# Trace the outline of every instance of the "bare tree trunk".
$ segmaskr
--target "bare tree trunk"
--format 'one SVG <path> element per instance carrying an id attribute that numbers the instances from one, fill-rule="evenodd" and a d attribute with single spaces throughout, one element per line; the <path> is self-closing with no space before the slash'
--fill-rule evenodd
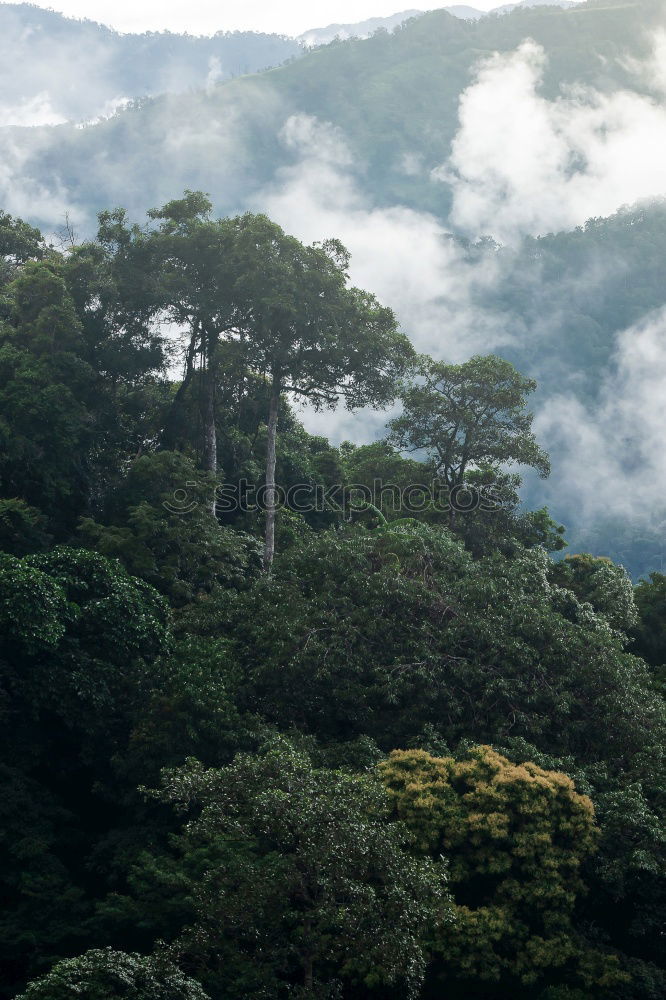
<path id="1" fill-rule="evenodd" d="M 178 433 L 177 429 L 180 412 L 186 395 L 195 373 L 194 359 L 196 348 L 196 341 L 193 335 L 186 356 L 186 368 L 183 380 L 172 401 L 164 423 L 161 436 L 161 447 L 166 450 L 174 450 L 177 444 Z"/>
<path id="2" fill-rule="evenodd" d="M 266 472 L 266 509 L 265 542 L 263 566 L 266 573 L 270 574 L 274 557 L 275 545 L 276 495 L 275 483 L 276 447 L 280 394 L 280 377 L 274 373 L 272 380 L 269 408 L 267 439 Z"/>
<path id="3" fill-rule="evenodd" d="M 206 360 L 206 365 L 203 374 L 203 386 L 201 406 L 202 413 L 203 435 L 202 464 L 204 470 L 213 474 L 217 474 L 217 447 L 215 413 L 216 365 L 216 352 L 213 344 L 209 342 Z"/>

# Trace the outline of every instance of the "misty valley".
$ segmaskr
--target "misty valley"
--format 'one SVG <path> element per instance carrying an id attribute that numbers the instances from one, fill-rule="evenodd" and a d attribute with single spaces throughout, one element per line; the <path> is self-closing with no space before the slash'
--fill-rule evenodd
<path id="1" fill-rule="evenodd" d="M 235 29 L 230 7 L 209 4 L 219 30 L 206 34 L 163 30 L 171 4 L 143 34 L 25 3 L 0 6 L 0 1000 L 661 1000 L 666 994 L 664 959 L 666 727 L 666 6 L 662 0 L 526 0 L 487 11 L 461 5 L 426 11 L 337 4 L 334 21 L 287 0 L 283 33 Z"/>

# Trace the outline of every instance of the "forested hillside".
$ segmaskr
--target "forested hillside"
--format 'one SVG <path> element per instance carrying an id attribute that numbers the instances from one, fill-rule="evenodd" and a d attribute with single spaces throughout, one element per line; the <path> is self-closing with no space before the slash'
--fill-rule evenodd
<path id="1" fill-rule="evenodd" d="M 547 482 L 551 467 L 532 420 L 537 383 L 497 355 L 477 355 L 455 365 L 416 353 L 387 306 L 349 281 L 350 256 L 339 240 L 305 245 L 262 214 L 217 219 L 206 196 L 191 192 L 136 221 L 120 209 L 102 212 L 96 238 L 55 250 L 28 223 L 0 214 L 0 772 L 2 776 L 0 996 L 25 1000 L 384 1000 L 476 997 L 491 1000 L 659 1000 L 663 995 L 666 577 L 658 574 L 634 588 L 623 568 L 583 553 L 561 560 L 563 530 L 544 509 L 525 510 L 518 497 L 525 469 Z M 336 444 L 305 431 L 291 405 L 302 397 L 325 412 L 336 403 L 380 417 L 392 400 L 399 404 L 378 442 Z M 524 251 L 557 267 L 556 237 Z M 601 236 L 594 226 L 570 239 L 586 254 Z"/>
<path id="2" fill-rule="evenodd" d="M 219 30 L 209 36 L 156 31 L 141 34 L 121 33 L 93 20 L 75 19 L 30 3 L 0 3 L 0 125 L 33 126 L 88 122 L 111 115 L 139 98 L 207 89 L 235 77 L 248 75 L 279 65 L 304 53 L 304 48 L 327 44 L 337 38 L 367 38 L 379 31 L 392 31 L 401 23 L 423 12 L 414 10 L 351 24 L 315 25 L 298 37 L 254 32 L 225 30 L 225 10 L 219 11 Z M 460 5 L 448 9 L 456 18 L 482 18 L 484 12 Z"/>
<path id="3" fill-rule="evenodd" d="M 408 21 L 394 32 L 331 44 L 275 71 L 229 82 L 211 91 L 155 100 L 90 129 L 78 130 L 72 126 L 3 134 L 12 149 L 19 145 L 25 192 L 31 180 L 54 199 L 33 209 L 36 222 L 51 226 L 59 222 L 64 203 L 90 225 L 102 204 L 117 204 L 121 191 L 129 191 L 136 212 L 157 204 L 170 192 L 188 186 L 207 190 L 221 211 L 232 210 L 273 177 L 276 167 L 292 158 L 278 135 L 291 114 L 307 114 L 340 127 L 372 199 L 429 210 L 446 219 L 451 200 L 445 184 L 432 182 L 428 172 L 446 162 L 458 124 L 458 101 L 482 56 L 513 51 L 528 37 L 543 47 L 548 58 L 543 87 L 544 96 L 554 98 L 566 84 L 592 85 L 604 92 L 627 86 L 638 93 L 649 92 L 649 86 L 629 70 L 626 57 L 647 58 L 650 54 L 649 25 L 661 21 L 662 5 L 656 0 L 611 3 L 598 1 L 575 9 L 533 8 L 468 23 L 440 10 Z M 415 175 L 400 169 L 405 154 L 423 159 L 422 169 Z M 12 193 L 8 172 L 4 178 L 4 204 Z"/>
<path id="4" fill-rule="evenodd" d="M 635 579 L 665 565 L 660 526 L 666 523 L 663 480 L 658 465 L 663 387 L 660 377 L 666 301 L 662 262 L 666 231 L 662 161 L 666 151 L 666 16 L 659 0 L 595 0 L 567 9 L 542 6 L 465 21 L 440 10 L 409 19 L 391 33 L 333 42 L 269 72 L 247 76 L 190 92 L 144 100 L 93 127 L 1 128 L 0 203 L 58 238 L 81 240 L 94 232 L 96 212 L 108 205 L 125 205 L 134 217 L 185 189 L 206 190 L 220 214 L 262 210 L 307 242 L 339 235 L 353 252 L 352 277 L 388 301 L 416 348 L 449 361 L 461 361 L 478 351 L 498 351 L 538 381 L 537 422 L 555 472 L 548 486 L 528 478 L 524 497 L 538 507 L 546 502 L 567 528 L 573 545 L 622 561 Z M 352 432 L 369 441 L 381 434 L 385 417 L 371 415 Z M 337 442 L 351 433 L 352 420 L 337 415 L 325 428 Z M 234 42 L 219 39 L 179 39 L 185 48 Z M 170 36 L 154 35 L 135 44 L 166 45 Z M 321 422 L 306 413 L 306 425 L 316 432 Z"/>

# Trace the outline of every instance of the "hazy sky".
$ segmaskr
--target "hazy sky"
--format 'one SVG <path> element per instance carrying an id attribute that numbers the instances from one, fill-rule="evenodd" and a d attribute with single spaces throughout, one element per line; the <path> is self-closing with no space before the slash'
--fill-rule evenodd
<path id="1" fill-rule="evenodd" d="M 352 23 L 376 16 L 385 16 L 407 9 L 435 9 L 448 3 L 424 3 L 395 0 L 284 0 L 280 3 L 272 0 L 167 0 L 53 0 L 53 3 L 37 3 L 39 7 L 51 8 L 71 16 L 90 18 L 110 25 L 122 31 L 135 31 L 168 29 L 180 32 L 187 31 L 194 34 L 209 34 L 219 30 L 244 29 L 299 34 L 311 28 L 324 26 L 330 23 Z M 487 10 L 499 5 L 505 0 L 467 0 L 469 6 Z M 466 0 L 449 0 L 453 3 Z"/>

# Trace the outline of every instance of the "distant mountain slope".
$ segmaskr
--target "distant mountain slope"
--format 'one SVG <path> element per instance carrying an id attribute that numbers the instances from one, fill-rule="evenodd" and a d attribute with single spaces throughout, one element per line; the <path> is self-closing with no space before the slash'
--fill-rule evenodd
<path id="1" fill-rule="evenodd" d="M 303 51 L 297 40 L 285 37 L 247 32 L 220 33 L 210 38 L 188 36 L 168 33 L 120 34 L 105 26 L 86 20 L 77 20 L 28 4 L 0 4 L 0 124 L 53 124 L 67 120 L 79 121 L 110 113 L 125 100 L 151 95 L 200 89 L 235 76 L 256 72 L 279 64 Z"/>
<path id="2" fill-rule="evenodd" d="M 570 551 L 603 554 L 626 566 L 635 579 L 666 567 L 666 470 L 663 459 L 663 408 L 666 395 L 666 198 L 602 219 L 596 219 L 574 231 L 525 240 L 517 249 L 483 249 L 489 271 L 497 266 L 496 279 L 477 291 L 475 307 L 511 334 L 498 352 L 538 380 L 535 430 L 552 459 L 553 473 L 545 483 L 533 477 L 524 492 L 528 507 L 546 503 L 566 526 Z"/>
<path id="3" fill-rule="evenodd" d="M 356 24 L 334 25 L 310 31 L 297 38 L 248 32 L 219 33 L 209 38 L 158 32 L 124 35 L 93 21 L 73 19 L 31 4 L 0 3 L 0 125 L 32 126 L 87 121 L 107 116 L 137 98 L 205 89 L 237 76 L 249 75 L 279 65 L 303 53 L 304 49 L 340 38 L 367 38 L 380 28 L 390 31 L 422 12 L 410 9 L 386 18 L 376 18 Z M 478 19 L 485 15 L 480 11 L 461 5 L 447 8 L 457 18 Z M 544 0 L 525 0 L 537 4 Z"/>
<path id="4" fill-rule="evenodd" d="M 322 28 L 314 28 L 298 36 L 298 40 L 307 47 L 327 44 L 336 39 L 345 40 L 352 38 L 366 39 L 379 30 L 392 31 L 408 20 L 426 12 L 422 10 L 408 10 L 386 17 L 378 17 L 351 24 L 332 24 Z M 554 6 L 565 9 L 577 6 L 580 0 L 521 0 L 521 3 L 502 5 L 489 11 L 480 10 L 472 6 L 459 4 L 437 7 L 457 18 L 472 21 L 494 14 L 508 13 L 517 8 L 523 8 L 543 6 Z"/>
<path id="5" fill-rule="evenodd" d="M 48 228 L 68 207 L 83 220 L 108 204 L 123 203 L 136 213 L 189 186 L 210 192 L 220 212 L 241 208 L 298 154 L 284 140 L 283 128 L 292 115 L 311 115 L 340 129 L 361 183 L 377 204 L 400 204 L 448 218 L 451 201 L 449 185 L 432 180 L 431 171 L 446 161 L 459 125 L 459 95 L 470 83 L 480 59 L 495 52 L 513 53 L 527 37 L 542 47 L 547 58 L 540 93 L 555 100 L 567 85 L 593 86 L 602 94 L 624 86 L 637 93 L 649 91 L 629 68 L 628 59 L 647 59 L 651 52 L 645 26 L 663 16 L 663 5 L 656 0 L 640 4 L 602 0 L 569 10 L 550 8 L 519 9 L 505 16 L 464 22 L 441 10 L 410 20 L 392 33 L 377 34 L 367 40 L 350 40 L 319 48 L 276 70 L 230 81 L 210 90 L 150 100 L 94 127 L 80 130 L 66 124 L 53 129 L 7 130 L 0 137 L 5 159 L 0 174 L 0 204 L 28 215 Z"/>
<path id="6" fill-rule="evenodd" d="M 489 13 L 498 14 L 504 14 L 509 13 L 517 9 L 540 7 L 558 7 L 562 9 L 570 9 L 579 6 L 580 0 L 521 0 L 521 2 L 514 4 L 503 4 L 495 8 Z"/>
<path id="7" fill-rule="evenodd" d="M 380 29 L 391 31 L 407 20 L 424 12 L 419 10 L 407 10 L 388 17 L 377 17 L 353 24 L 332 24 L 325 27 L 312 29 L 298 36 L 298 41 L 309 47 L 326 44 L 337 38 L 343 40 L 351 38 L 367 38 Z"/>
<path id="8" fill-rule="evenodd" d="M 486 16 L 487 12 L 467 5 L 456 5 L 458 4 L 444 8 L 447 12 L 460 19 L 473 20 L 477 20 L 482 17 Z"/>

